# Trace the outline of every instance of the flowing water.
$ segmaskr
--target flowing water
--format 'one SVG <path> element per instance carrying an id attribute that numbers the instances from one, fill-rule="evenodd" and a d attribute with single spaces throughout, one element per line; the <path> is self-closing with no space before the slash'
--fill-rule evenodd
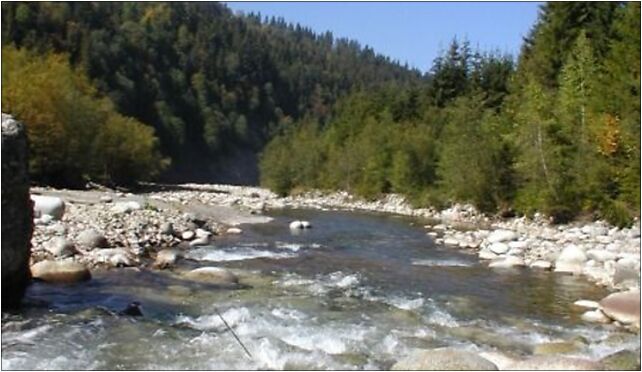
<path id="1" fill-rule="evenodd" d="M 225 288 L 187 281 L 171 271 L 120 269 L 96 273 L 91 281 L 73 285 L 33 284 L 27 292 L 24 309 L 15 314 L 3 314 L 2 369 L 386 369 L 413 349 L 449 346 L 475 351 L 498 351 L 517 357 L 532 354 L 534 344 L 567 340 L 578 346 L 574 354 L 596 359 L 619 350 L 638 348 L 639 336 L 620 332 L 611 327 L 582 322 L 572 304 L 577 299 L 600 299 L 607 292 L 576 277 L 526 269 L 490 270 L 472 254 L 436 245 L 417 221 L 400 217 L 350 212 L 298 210 L 273 211 L 274 222 L 244 227 L 244 235 L 218 238 L 215 246 L 192 249 L 181 263 L 183 269 L 205 266 L 227 267 L 240 275 L 241 288 Z M 134 300 L 142 304 L 144 317 L 121 316 L 116 313 Z M 287 226 L 292 219 L 309 219 L 314 228 L 293 234 Z M 248 356 L 220 319 L 218 310 L 252 355 Z"/>

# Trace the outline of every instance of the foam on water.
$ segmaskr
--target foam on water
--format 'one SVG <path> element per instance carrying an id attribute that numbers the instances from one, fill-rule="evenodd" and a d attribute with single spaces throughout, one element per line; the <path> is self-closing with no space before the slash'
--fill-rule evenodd
<path id="1" fill-rule="evenodd" d="M 338 271 L 325 275 L 318 275 L 313 279 L 305 278 L 297 274 L 291 273 L 285 275 L 280 279 L 273 282 L 277 285 L 283 287 L 296 287 L 302 289 L 307 292 L 316 295 L 322 295 L 334 290 L 339 290 L 348 291 L 352 289 L 356 289 L 359 285 L 361 280 L 359 274 L 348 274 Z"/>
<path id="2" fill-rule="evenodd" d="M 470 267 L 474 265 L 472 263 L 459 260 L 455 259 L 418 259 L 412 261 L 412 265 L 418 266 L 441 267 Z"/>
<path id="3" fill-rule="evenodd" d="M 222 330 L 226 329 L 225 325 L 221 319 L 221 315 L 225 320 L 229 326 L 233 327 L 247 320 L 250 316 L 250 311 L 245 306 L 240 308 L 232 308 L 222 312 L 220 317 L 217 313 L 204 315 L 194 318 L 183 315 L 178 316 L 175 321 L 175 324 L 186 324 L 196 329 L 203 330 Z"/>
<path id="4" fill-rule="evenodd" d="M 203 247 L 188 251 L 185 255 L 186 258 L 201 261 L 221 262 L 247 260 L 260 258 L 281 259 L 295 257 L 296 254 L 284 252 L 274 252 L 266 250 L 259 250 L 247 247 L 218 248 L 210 247 Z"/>
<path id="5" fill-rule="evenodd" d="M 298 252 L 303 246 L 300 244 L 292 243 L 288 243 L 277 241 L 275 244 L 278 249 L 284 249 L 289 250 L 294 252 Z"/>

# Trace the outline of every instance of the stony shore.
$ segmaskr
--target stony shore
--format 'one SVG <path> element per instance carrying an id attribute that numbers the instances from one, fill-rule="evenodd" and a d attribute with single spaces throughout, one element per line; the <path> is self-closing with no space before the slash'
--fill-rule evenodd
<path id="1" fill-rule="evenodd" d="M 525 265 L 534 270 L 552 270 L 580 276 L 614 291 L 637 291 L 639 298 L 640 278 L 640 222 L 636 221 L 633 227 L 622 229 L 610 226 L 602 221 L 564 225 L 551 225 L 542 215 L 534 218 L 493 219 L 478 213 L 472 206 L 456 205 L 443 211 L 411 208 L 400 195 L 389 195 L 379 201 L 363 201 L 344 192 L 324 193 L 317 191 L 282 198 L 263 188 L 219 185 L 184 184 L 171 186 L 149 185 L 151 191 L 129 194 L 107 189 L 76 191 L 32 188 L 31 194 L 59 198 L 64 201 L 64 213 L 55 217 L 46 215 L 35 218 L 32 254 L 32 265 L 41 261 L 55 262 L 69 266 L 62 269 L 74 271 L 72 264 L 80 264 L 87 269 L 124 266 L 164 268 L 172 265 L 185 249 L 215 241 L 217 235 L 243 233 L 236 225 L 267 222 L 272 219 L 262 214 L 268 209 L 301 208 L 356 210 L 390 213 L 424 218 L 426 233 L 442 244 L 477 255 L 494 270 L 504 270 Z M 604 313 L 588 314 L 586 321 L 604 321 Z M 86 278 L 86 273 L 79 273 L 76 278 Z"/>

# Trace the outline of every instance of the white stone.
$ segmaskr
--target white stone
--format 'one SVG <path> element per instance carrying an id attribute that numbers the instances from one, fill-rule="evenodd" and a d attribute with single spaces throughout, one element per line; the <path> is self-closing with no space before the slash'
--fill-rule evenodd
<path id="1" fill-rule="evenodd" d="M 297 221 L 293 221 L 289 224 L 289 228 L 292 229 L 301 229 L 303 228 L 302 223 L 302 221 L 296 220 Z"/>
<path id="2" fill-rule="evenodd" d="M 506 256 L 505 258 L 496 260 L 491 262 L 488 267 L 495 268 L 509 268 L 517 266 L 523 266 L 525 265 L 524 261 L 520 257 L 512 256 Z"/>
<path id="3" fill-rule="evenodd" d="M 526 241 L 512 241 L 508 243 L 508 247 L 512 249 L 524 249 L 528 246 L 528 242 Z"/>
<path id="4" fill-rule="evenodd" d="M 599 262 L 603 262 L 611 260 L 614 260 L 617 256 L 612 252 L 605 250 L 604 250 L 593 249 L 586 252 L 587 257 L 594 260 Z"/>
<path id="5" fill-rule="evenodd" d="M 243 230 L 237 227 L 230 227 L 232 228 L 228 228 L 226 231 L 227 234 L 241 234 Z"/>
<path id="6" fill-rule="evenodd" d="M 551 268 L 551 264 L 549 261 L 543 260 L 539 260 L 532 262 L 530 265 L 531 268 L 535 268 L 539 269 L 548 270 Z"/>
<path id="7" fill-rule="evenodd" d="M 459 245 L 459 241 L 457 239 L 450 237 L 444 239 L 444 244 L 447 245 L 453 246 L 457 246 Z"/>
<path id="8" fill-rule="evenodd" d="M 572 244 L 565 247 L 560 254 L 555 262 L 555 271 L 560 272 L 581 273 L 587 258 L 583 251 L 575 245 Z"/>
<path id="9" fill-rule="evenodd" d="M 193 231 L 191 231 L 187 230 L 189 231 L 185 231 L 181 234 L 181 238 L 184 240 L 190 240 L 194 238 L 195 234 Z"/>
<path id="10" fill-rule="evenodd" d="M 599 303 L 595 301 L 587 300 L 579 300 L 574 302 L 574 305 L 580 307 L 591 309 L 598 309 L 599 307 Z"/>
<path id="11" fill-rule="evenodd" d="M 595 310 L 587 311 L 581 315 L 581 319 L 588 322 L 601 323 L 610 323 L 611 321 L 601 310 L 597 309 Z"/>
<path id="12" fill-rule="evenodd" d="M 189 243 L 191 247 L 192 246 L 209 245 L 210 243 L 210 237 L 208 236 L 202 236 L 204 237 L 200 237 L 193 240 Z"/>
<path id="13" fill-rule="evenodd" d="M 489 250 L 496 254 L 500 255 L 506 253 L 509 249 L 508 245 L 504 243 L 498 242 L 494 243 L 493 243 L 489 246 Z"/>
<path id="14" fill-rule="evenodd" d="M 297 229 L 306 229 L 311 227 L 311 225 L 309 221 L 295 220 L 297 221 L 292 221 L 289 226 L 291 230 L 292 229 L 294 230 Z"/>
<path id="15" fill-rule="evenodd" d="M 208 237 L 212 235 L 212 233 L 203 229 L 199 228 L 198 227 L 195 231 L 195 236 L 198 238 Z"/>
<path id="16" fill-rule="evenodd" d="M 490 234 L 486 240 L 490 243 L 505 242 L 515 240 L 519 237 L 518 236 L 514 231 L 509 230 L 505 230 L 499 229 L 501 230 L 496 230 L 491 233 Z"/>
<path id="17" fill-rule="evenodd" d="M 497 256 L 495 253 L 494 253 L 486 249 L 483 249 L 479 251 L 478 256 L 480 259 L 487 260 L 492 260 L 498 257 Z"/>
<path id="18" fill-rule="evenodd" d="M 58 220 L 62 219 L 62 217 L 65 211 L 65 202 L 61 198 L 57 197 L 46 196 L 38 195 L 31 195 L 31 198 L 34 203 L 33 209 L 34 211 L 34 217 L 40 217 L 43 215 L 49 215 L 55 219 Z"/>

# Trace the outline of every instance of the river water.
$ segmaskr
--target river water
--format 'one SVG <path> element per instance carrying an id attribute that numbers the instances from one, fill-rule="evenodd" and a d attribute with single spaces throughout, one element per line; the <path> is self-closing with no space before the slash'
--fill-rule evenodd
<path id="1" fill-rule="evenodd" d="M 572 342 L 577 349 L 570 354 L 597 359 L 619 350 L 640 348 L 639 337 L 608 326 L 590 324 L 580 320 L 581 311 L 571 304 L 578 299 L 599 300 L 607 292 L 574 276 L 525 269 L 493 270 L 480 263 L 475 255 L 436 245 L 422 227 L 422 221 L 394 216 L 338 211 L 286 210 L 272 212 L 274 222 L 244 227 L 244 235 L 217 238 L 215 246 L 191 249 L 179 270 L 207 266 L 227 267 L 238 273 L 243 287 L 227 288 L 190 282 L 169 271 L 119 269 L 96 273 L 90 282 L 72 285 L 33 284 L 28 291 L 21 312 L 2 315 L 2 369 L 387 369 L 413 349 L 449 346 L 472 351 L 498 351 L 516 358 L 532 354 L 535 344 L 562 341 Z M 116 315 L 132 300 L 142 303 L 143 318 Z M 287 226 L 292 219 L 308 219 L 314 227 L 294 236 Z M 248 349 L 248 356 L 217 315 L 218 311 Z"/>

